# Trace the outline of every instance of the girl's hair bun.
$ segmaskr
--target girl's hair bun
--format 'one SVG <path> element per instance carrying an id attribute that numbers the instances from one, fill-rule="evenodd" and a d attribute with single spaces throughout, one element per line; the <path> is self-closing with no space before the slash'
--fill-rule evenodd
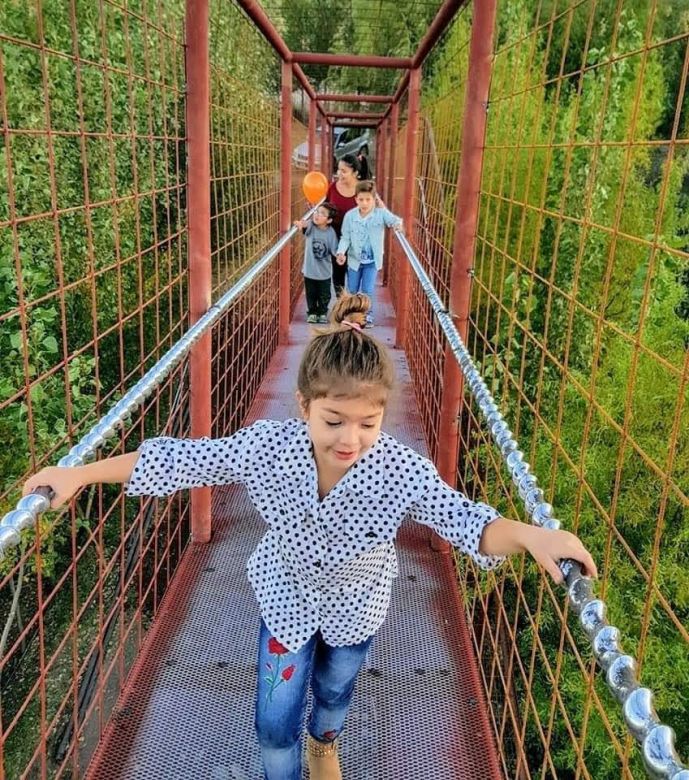
<path id="1" fill-rule="evenodd" d="M 336 302 L 331 313 L 331 323 L 329 328 L 316 332 L 306 348 L 298 371 L 298 389 L 304 402 L 328 396 L 336 398 L 365 398 L 373 403 L 385 406 L 394 382 L 394 368 L 386 348 L 364 331 L 366 316 L 371 308 L 371 300 L 366 294 L 343 294 Z"/>
<path id="2" fill-rule="evenodd" d="M 361 326 L 365 325 L 367 313 L 371 310 L 371 301 L 368 295 L 360 293 L 353 294 L 343 293 L 336 302 L 331 313 L 331 321 L 334 325 L 338 325 L 345 321 L 355 323 Z"/>

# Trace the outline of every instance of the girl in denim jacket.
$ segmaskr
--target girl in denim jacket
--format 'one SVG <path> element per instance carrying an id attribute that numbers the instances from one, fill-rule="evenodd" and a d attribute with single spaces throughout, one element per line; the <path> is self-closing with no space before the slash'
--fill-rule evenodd
<path id="1" fill-rule="evenodd" d="M 402 227 L 402 220 L 385 208 L 376 206 L 375 184 L 370 181 L 361 181 L 355 187 L 357 207 L 346 213 L 343 221 L 342 232 L 337 251 L 337 262 L 344 261 L 345 253 L 348 253 L 347 287 L 350 294 L 362 293 L 368 296 L 372 303 L 365 325 L 367 327 L 373 327 L 373 303 L 377 273 L 383 268 L 384 240 L 385 227 Z"/>

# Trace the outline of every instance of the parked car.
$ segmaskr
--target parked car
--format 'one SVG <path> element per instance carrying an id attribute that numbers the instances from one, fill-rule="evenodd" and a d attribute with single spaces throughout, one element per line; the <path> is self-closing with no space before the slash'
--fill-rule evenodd
<path id="1" fill-rule="evenodd" d="M 341 158 L 348 154 L 356 155 L 361 151 L 368 157 L 369 166 L 372 166 L 372 158 L 375 142 L 374 135 L 370 129 L 353 127 L 348 128 L 336 126 L 333 130 L 333 171 Z M 292 159 L 296 167 L 306 169 L 308 162 L 308 139 L 293 150 Z M 318 133 L 316 137 L 315 162 L 315 167 L 320 168 L 321 143 Z"/>
<path id="2" fill-rule="evenodd" d="M 294 148 L 292 156 L 293 164 L 298 168 L 306 170 L 308 166 L 308 140 L 307 140 Z M 320 134 L 316 133 L 315 163 L 314 168 L 320 169 L 321 161 L 321 151 Z"/>
<path id="3" fill-rule="evenodd" d="M 335 136 L 333 149 L 334 153 L 335 163 L 348 154 L 358 155 L 361 151 L 370 161 L 374 142 L 374 136 L 371 130 L 367 128 L 352 127 L 348 128 L 336 127 L 334 130 Z"/>

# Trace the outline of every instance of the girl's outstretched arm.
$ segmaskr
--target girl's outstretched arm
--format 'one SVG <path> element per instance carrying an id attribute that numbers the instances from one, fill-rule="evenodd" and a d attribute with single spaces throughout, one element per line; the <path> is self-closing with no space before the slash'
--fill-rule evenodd
<path id="1" fill-rule="evenodd" d="M 140 453 L 136 451 L 75 467 L 47 467 L 38 472 L 27 480 L 23 487 L 23 495 L 33 492 L 41 486 L 49 486 L 54 494 L 50 504 L 54 510 L 65 503 L 82 488 L 88 485 L 96 483 L 123 483 L 128 482 L 139 457 Z"/>
<path id="2" fill-rule="evenodd" d="M 179 490 L 197 487 L 245 483 L 255 471 L 256 457 L 260 459 L 266 450 L 279 451 L 291 429 L 288 423 L 269 420 L 259 420 L 247 427 L 241 428 L 230 436 L 222 438 L 177 439 L 164 436 L 143 441 L 136 452 L 109 458 L 88 465 L 72 468 L 54 467 L 43 469 L 27 481 L 24 487 L 24 495 L 41 486 L 49 486 L 55 494 L 51 503 L 53 508 L 59 507 L 73 496 L 81 487 L 96 483 L 126 483 L 127 496 L 168 496 Z"/>
<path id="3" fill-rule="evenodd" d="M 556 583 L 561 583 L 563 579 L 558 563 L 561 559 L 570 558 L 582 563 L 583 573 L 589 576 L 597 577 L 597 570 L 594 560 L 577 536 L 564 530 L 550 530 L 500 517 L 485 526 L 480 540 L 480 552 L 485 555 L 494 555 L 501 556 L 527 552 L 548 572 Z"/>

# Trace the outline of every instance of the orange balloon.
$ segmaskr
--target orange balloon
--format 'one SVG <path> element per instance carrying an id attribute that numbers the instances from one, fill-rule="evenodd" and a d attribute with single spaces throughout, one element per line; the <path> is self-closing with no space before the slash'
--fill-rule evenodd
<path id="1" fill-rule="evenodd" d="M 312 204 L 316 203 L 325 197 L 328 190 L 329 184 L 327 178 L 322 172 L 316 171 L 310 171 L 304 177 L 302 184 L 302 190 L 308 202 Z"/>

